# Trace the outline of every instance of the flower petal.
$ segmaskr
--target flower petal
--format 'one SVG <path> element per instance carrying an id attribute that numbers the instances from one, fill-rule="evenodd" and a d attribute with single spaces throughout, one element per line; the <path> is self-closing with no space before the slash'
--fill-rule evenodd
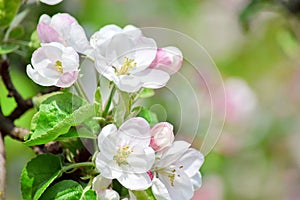
<path id="1" fill-rule="evenodd" d="M 123 173 L 122 176 L 119 177 L 118 180 L 122 185 L 128 189 L 133 190 L 144 190 L 150 187 L 152 183 L 150 178 L 148 174 L 147 173 L 143 173 L 137 174 L 139 173 L 128 172 L 130 173 Z"/>
<path id="2" fill-rule="evenodd" d="M 120 90 L 125 92 L 132 93 L 136 92 L 142 87 L 142 83 L 139 79 L 139 78 L 133 76 L 123 75 L 121 76 L 119 76 L 119 79 L 115 79 L 118 78 L 115 76 L 110 76 L 112 77 L 114 82 L 118 87 Z"/>
<path id="3" fill-rule="evenodd" d="M 122 30 L 121 28 L 115 25 L 107 25 L 105 26 L 91 36 L 90 43 L 93 48 L 97 48 L 96 47 L 101 45 L 105 42 L 110 39 L 117 33 L 121 32 Z M 103 48 L 105 48 L 104 46 Z"/>
<path id="4" fill-rule="evenodd" d="M 106 190 L 98 192 L 97 193 L 98 198 L 96 199 L 101 200 L 119 200 L 120 198 L 119 194 L 116 191 L 109 189 Z"/>
<path id="5" fill-rule="evenodd" d="M 48 77 L 44 77 L 40 74 L 34 69 L 32 67 L 29 63 L 26 68 L 27 75 L 36 83 L 43 86 L 49 86 L 54 85 L 57 81 L 58 80 L 47 78 Z"/>
<path id="6" fill-rule="evenodd" d="M 183 169 L 188 176 L 191 177 L 195 175 L 198 172 L 204 161 L 204 156 L 198 151 L 192 148 L 191 148 L 187 150 L 178 161 L 176 165 L 180 166 L 184 166 Z"/>
<path id="7" fill-rule="evenodd" d="M 49 5 L 54 5 L 59 3 L 63 1 L 64 0 L 40 0 L 41 2 Z"/>
<path id="8" fill-rule="evenodd" d="M 159 174 L 159 178 L 163 184 L 164 184 L 167 189 L 172 200 L 190 200 L 193 196 L 194 192 L 193 185 L 190 179 L 183 171 L 184 170 L 178 170 L 174 177 L 173 183 L 167 175 L 163 175 Z"/>
<path id="9" fill-rule="evenodd" d="M 73 85 L 77 79 L 78 75 L 78 71 L 70 71 L 72 72 L 67 72 L 65 73 L 61 76 L 60 77 L 57 83 L 56 82 L 56 86 L 60 87 L 65 88 L 69 87 Z"/>
<path id="10" fill-rule="evenodd" d="M 169 74 L 163 71 L 152 69 L 147 69 L 143 71 L 135 74 L 134 75 L 134 76 L 139 78 L 139 80 L 143 83 L 143 87 L 148 88 L 152 88 L 154 89 L 164 87 L 168 81 L 170 77 Z"/>
<path id="11" fill-rule="evenodd" d="M 202 186 L 202 177 L 200 173 L 201 172 L 197 172 L 192 178 L 191 176 L 191 181 L 193 185 L 194 191 L 198 189 Z"/>
<path id="12" fill-rule="evenodd" d="M 112 179 L 108 179 L 100 175 L 98 175 L 93 179 L 92 188 L 93 190 L 97 191 L 106 190 L 111 183 L 112 183 Z"/>
<path id="13" fill-rule="evenodd" d="M 119 136 L 122 140 L 127 142 L 126 146 L 127 145 L 137 145 L 137 144 L 142 147 L 148 147 L 150 143 L 151 134 L 150 131 L 150 126 L 148 122 L 144 119 L 140 117 L 136 117 L 128 120 L 123 123 L 119 129 Z"/>
<path id="14" fill-rule="evenodd" d="M 178 159 L 182 157 L 183 154 L 187 151 L 190 146 L 190 144 L 184 141 L 175 141 L 172 145 L 171 147 L 165 149 L 158 153 L 158 155 L 161 155 L 160 160 L 156 163 L 156 167 L 159 168 L 163 168 L 167 166 L 169 166 L 173 163 L 175 163 Z"/>
<path id="15" fill-rule="evenodd" d="M 54 28 L 43 22 L 40 22 L 37 26 L 37 30 L 38 36 L 41 42 L 45 43 L 54 42 L 61 42 L 62 40 L 61 36 L 59 34 Z"/>
<path id="16" fill-rule="evenodd" d="M 166 187 L 158 178 L 154 178 L 152 182 L 152 191 L 154 195 L 157 200 L 171 200 L 171 198 Z"/>

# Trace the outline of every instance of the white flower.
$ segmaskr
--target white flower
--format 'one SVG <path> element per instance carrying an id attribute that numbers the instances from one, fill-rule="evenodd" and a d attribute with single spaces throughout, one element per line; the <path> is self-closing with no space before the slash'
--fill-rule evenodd
<path id="1" fill-rule="evenodd" d="M 91 48 L 88 41 L 83 28 L 80 26 L 75 18 L 66 13 L 60 13 L 53 16 L 52 18 L 44 13 L 40 18 L 37 28 L 38 37 L 42 43 L 57 42 L 61 43 L 65 46 L 69 46 L 74 48 L 78 52 L 86 55 L 90 54 Z"/>
<path id="2" fill-rule="evenodd" d="M 182 65 L 183 58 L 182 53 L 178 48 L 170 46 L 171 47 L 159 48 L 157 50 L 156 57 L 149 68 L 154 69 L 158 69 L 166 72 L 171 75 L 179 71 Z"/>
<path id="3" fill-rule="evenodd" d="M 151 180 L 147 173 L 153 165 L 155 157 L 153 149 L 149 147 L 151 134 L 150 133 L 150 127 L 147 121 L 140 117 L 130 119 L 123 123 L 118 131 L 114 124 L 110 124 L 104 127 L 98 137 L 98 144 L 100 151 L 97 156 L 96 161 L 96 166 L 103 177 L 110 179 L 116 179 L 125 187 L 131 190 L 144 190 L 151 186 Z"/>
<path id="4" fill-rule="evenodd" d="M 32 65 L 27 65 L 27 73 L 30 78 L 36 83 L 43 86 L 49 86 L 53 85 L 59 87 L 69 87 L 77 80 L 79 63 L 79 56 L 73 48 L 69 47 L 65 47 L 59 43 L 54 42 L 52 43 L 44 44 L 33 53 L 31 60 Z"/>
<path id="5" fill-rule="evenodd" d="M 55 5 L 63 1 L 64 0 L 40 0 L 40 2 L 50 5 Z M 25 0 L 22 2 L 30 4 L 33 3 L 38 3 L 39 0 Z"/>
<path id="6" fill-rule="evenodd" d="M 139 29 L 133 26 L 127 26 L 123 29 L 114 25 L 110 25 L 102 28 L 91 37 L 91 46 L 95 49 L 94 53 L 95 65 L 99 73 L 115 83 L 120 90 L 127 92 L 137 92 L 141 87 L 150 88 L 160 88 L 164 86 L 170 78 L 169 74 L 161 70 L 155 69 L 150 69 L 149 67 L 156 56 L 157 48 L 156 43 L 153 39 L 144 37 Z"/>
<path id="7" fill-rule="evenodd" d="M 204 156 L 198 151 L 194 149 L 189 148 L 190 144 L 186 142 L 182 141 L 175 141 L 172 146 L 159 152 L 157 156 L 157 161 L 154 166 L 153 170 L 155 174 L 153 180 L 152 191 L 157 200 L 188 200 L 192 198 L 195 190 L 199 188 L 202 184 L 201 177 L 199 170 L 204 161 Z"/>
<path id="8" fill-rule="evenodd" d="M 97 199 L 100 200 L 119 200 L 120 198 L 119 194 L 115 191 L 111 189 L 108 189 L 109 185 L 111 185 L 112 181 L 111 179 L 107 179 L 100 175 L 97 175 L 93 180 L 92 188 L 96 191 L 97 195 Z"/>
<path id="9" fill-rule="evenodd" d="M 173 143 L 174 140 L 173 127 L 172 125 L 166 122 L 162 122 L 155 125 L 151 130 L 151 140 L 150 145 L 155 151 L 159 151 L 169 146 Z"/>

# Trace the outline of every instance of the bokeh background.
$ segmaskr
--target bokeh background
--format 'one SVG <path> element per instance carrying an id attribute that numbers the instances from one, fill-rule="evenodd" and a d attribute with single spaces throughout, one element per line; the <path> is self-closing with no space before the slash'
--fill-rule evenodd
<path id="1" fill-rule="evenodd" d="M 259 200 L 263 199 L 282 200 L 295 200 L 300 199 L 300 114 L 300 66 L 299 57 L 300 23 L 298 13 L 300 9 L 300 4 L 298 0 L 172 0 L 165 1 L 159 0 L 146 1 L 135 0 L 65 0 L 57 6 L 35 5 L 30 5 L 30 13 L 23 23 L 25 27 L 24 31 L 30 40 L 30 34 L 34 30 L 39 17 L 43 13 L 54 14 L 58 12 L 68 12 L 77 18 L 80 24 L 84 26 L 89 36 L 103 26 L 107 24 L 116 24 L 122 26 L 129 24 L 133 24 L 140 27 L 163 27 L 179 31 L 192 37 L 206 49 L 216 64 L 223 79 L 227 100 L 226 104 L 227 114 L 222 134 L 216 146 L 206 157 L 205 163 L 201 170 L 203 177 L 203 186 L 195 195 L 194 200 Z M 5 141 L 7 153 L 7 179 L 8 200 L 21 199 L 19 180 L 19 176 L 23 167 L 34 155 L 31 149 L 18 142 L 6 137 Z M 24 97 L 34 96 L 41 88 L 33 84 L 25 74 L 25 66 L 30 60 L 30 51 L 21 62 L 18 56 L 10 58 L 15 66 L 12 70 L 12 77 L 16 86 Z M 6 97 L 6 91 L 0 79 L 0 101 L 4 114 L 9 114 L 15 105 L 14 101 Z M 32 109 L 19 119 L 15 124 L 29 128 L 30 120 L 35 111 Z M 168 122 L 174 120 L 171 115 L 167 115 Z M 198 90 L 201 95 L 204 91 Z"/>

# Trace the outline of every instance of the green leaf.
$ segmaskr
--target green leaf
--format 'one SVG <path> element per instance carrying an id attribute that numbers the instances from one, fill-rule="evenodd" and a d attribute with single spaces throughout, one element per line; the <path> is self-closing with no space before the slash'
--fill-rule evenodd
<path id="1" fill-rule="evenodd" d="M 36 96 L 32 98 L 33 103 L 34 107 L 39 108 L 42 102 L 49 98 L 50 97 L 58 94 L 62 94 L 64 92 L 58 91 L 56 92 L 54 92 L 46 94 L 40 96 Z"/>
<path id="2" fill-rule="evenodd" d="M 52 182 L 62 174 L 62 168 L 61 161 L 59 157 L 51 154 L 42 154 L 34 158 L 29 162 L 27 164 L 23 170 L 21 176 L 21 181 L 20 179 L 21 186 L 22 196 L 24 200 L 35 200 L 39 199 L 42 194 Z"/>
<path id="3" fill-rule="evenodd" d="M 72 180 L 64 180 L 62 181 L 57 183 L 51 187 L 48 188 L 41 197 L 40 200 L 77 200 L 81 198 L 83 191 L 83 190 L 82 186 L 78 183 Z"/>
<path id="4" fill-rule="evenodd" d="M 144 191 L 132 191 L 132 192 L 136 197 L 138 200 L 156 200 L 151 190 L 151 188 L 148 189 Z"/>
<path id="5" fill-rule="evenodd" d="M 97 137 L 97 136 L 85 127 L 78 127 L 80 128 L 75 129 L 77 128 L 71 128 L 68 133 L 64 134 L 59 136 L 56 140 L 59 140 L 57 141 L 73 138 L 83 138 L 96 139 Z"/>
<path id="6" fill-rule="evenodd" d="M 158 119 L 156 114 L 145 108 L 141 107 L 136 107 L 133 111 L 136 109 L 140 109 L 140 111 L 137 116 L 140 117 L 141 117 L 147 120 L 150 125 L 151 126 L 152 126 L 158 123 Z"/>
<path id="7" fill-rule="evenodd" d="M 84 193 L 83 194 L 80 199 L 81 200 L 96 200 L 97 198 L 97 196 L 94 190 L 89 190 Z"/>
<path id="8" fill-rule="evenodd" d="M 140 94 L 139 95 L 140 98 L 148 98 L 154 96 L 155 94 L 154 90 L 149 88 L 143 88 Z"/>
<path id="9" fill-rule="evenodd" d="M 11 30 L 9 34 L 9 38 L 12 38 L 17 39 L 21 37 L 25 34 L 24 28 L 22 26 L 18 26 L 16 27 L 15 27 Z"/>
<path id="10" fill-rule="evenodd" d="M 12 52 L 19 48 L 19 46 L 17 45 L 12 45 L 2 44 L 4 45 L 0 45 L 0 55 L 5 54 L 11 53 Z"/>
<path id="11" fill-rule="evenodd" d="M 40 47 L 40 42 L 36 29 L 31 35 L 30 42 L 29 46 L 34 49 L 38 49 L 36 48 Z"/>
<path id="12" fill-rule="evenodd" d="M 102 116 L 102 111 L 103 113 L 102 106 L 102 97 L 100 87 L 98 87 L 96 91 L 94 96 L 94 100 L 95 108 L 96 116 Z"/>
<path id="13" fill-rule="evenodd" d="M 19 8 L 21 1 L 22 0 L 0 0 L 0 27 L 4 28 L 8 27 L 11 22 L 15 16 Z"/>
<path id="14" fill-rule="evenodd" d="M 24 143 L 29 146 L 34 145 L 44 144 L 51 141 L 56 139 L 61 135 L 66 134 L 72 126 L 76 126 L 80 124 L 86 120 L 94 116 L 94 105 L 88 104 L 79 97 L 74 95 L 70 93 L 62 93 L 50 97 L 44 101 L 42 103 L 38 112 L 34 117 L 31 124 L 31 130 L 29 135 Z"/>

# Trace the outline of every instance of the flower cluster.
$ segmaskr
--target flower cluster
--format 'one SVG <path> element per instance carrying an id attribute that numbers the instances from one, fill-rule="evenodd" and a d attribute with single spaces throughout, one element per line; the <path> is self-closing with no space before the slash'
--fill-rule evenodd
<path id="1" fill-rule="evenodd" d="M 113 83 L 121 92 L 132 93 L 140 92 L 142 88 L 158 89 L 165 86 L 172 75 L 181 68 L 183 57 L 181 51 L 175 47 L 169 47 L 159 48 L 152 38 L 145 37 L 140 29 L 131 25 L 125 26 L 123 29 L 115 25 L 109 25 L 105 26 L 91 36 L 89 41 L 86 36 L 84 30 L 74 18 L 68 14 L 57 14 L 52 17 L 45 15 L 41 15 L 37 28 L 37 33 L 42 45 L 32 55 L 31 63 L 27 67 L 27 74 L 35 82 L 43 86 L 56 86 L 65 88 L 73 85 L 79 76 L 81 58 L 87 58 L 92 61 L 99 74 Z M 99 199 L 120 199 L 119 194 L 112 189 L 112 180 L 116 180 L 129 191 L 131 199 L 135 198 L 133 191 L 146 190 L 150 187 L 156 199 L 171 200 L 180 200 L 191 199 L 195 190 L 201 186 L 201 176 L 199 170 L 204 160 L 204 156 L 197 150 L 190 148 L 190 144 L 184 141 L 174 141 L 173 126 L 166 122 L 159 123 L 151 128 L 148 122 L 144 118 L 128 116 L 127 120 L 118 128 L 112 120 L 104 125 L 98 136 L 98 143 L 99 151 L 96 156 L 96 167 L 100 173 L 93 181 L 93 188 L 97 193 Z M 105 120 L 110 106 L 109 101 L 107 108 L 101 118 Z"/>
<path id="2" fill-rule="evenodd" d="M 128 120 L 121 125 L 118 130 L 115 125 L 111 124 L 104 127 L 98 137 L 98 144 L 100 151 L 97 155 L 96 162 L 96 167 L 102 174 L 95 178 L 94 184 L 94 188 L 100 196 L 111 195 L 116 195 L 115 191 L 108 189 L 112 179 L 116 179 L 126 188 L 130 190 L 145 190 L 152 186 L 152 192 L 157 199 L 176 200 L 180 200 L 191 199 L 196 189 L 200 188 L 201 184 L 201 176 L 199 170 L 204 160 L 203 155 L 198 151 L 190 147 L 190 144 L 184 141 L 174 141 L 173 126 L 166 122 L 156 124 L 151 130 L 147 120 L 137 117 Z"/>
<path id="3" fill-rule="evenodd" d="M 91 36 L 89 42 L 84 31 L 84 30 L 74 18 L 68 14 L 57 14 L 52 17 L 44 14 L 40 18 L 37 29 L 38 36 L 41 42 L 41 47 L 33 53 L 31 63 L 33 64 L 27 66 L 27 72 L 30 78 L 38 84 L 45 86 L 55 85 L 59 87 L 69 87 L 77 80 L 79 67 L 79 56 L 86 56 L 93 60 L 96 68 L 98 72 L 109 80 L 114 82 L 119 89 L 126 92 L 136 92 L 142 88 L 151 88 L 155 89 L 165 86 L 171 75 L 180 69 L 182 62 L 182 54 L 180 50 L 175 47 L 158 48 L 156 43 L 153 39 L 143 36 L 141 30 L 131 25 L 121 28 L 115 25 L 109 25 L 105 26 Z"/>

